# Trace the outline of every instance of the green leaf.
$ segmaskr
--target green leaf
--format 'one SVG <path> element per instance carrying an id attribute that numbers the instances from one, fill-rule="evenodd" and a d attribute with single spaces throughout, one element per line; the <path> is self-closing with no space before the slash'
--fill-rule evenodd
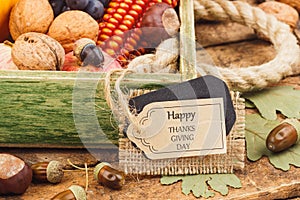
<path id="1" fill-rule="evenodd" d="M 274 153 L 268 150 L 266 146 L 266 140 L 267 136 L 271 130 L 279 124 L 279 121 L 275 120 L 271 121 L 272 120 L 267 120 L 263 118 L 258 114 L 251 114 L 246 116 L 246 125 L 245 132 L 247 152 L 247 156 L 249 160 L 255 161 L 259 160 L 263 156 L 267 156 L 271 164 L 275 167 L 282 170 L 286 171 L 290 169 L 290 164 L 295 166 L 300 167 L 300 144 L 298 143 L 293 146 L 287 150 L 282 152 Z"/>
<path id="2" fill-rule="evenodd" d="M 253 103 L 249 100 L 246 99 L 245 103 L 245 107 L 248 108 L 256 108 L 254 103 Z"/>
<path id="3" fill-rule="evenodd" d="M 233 174 L 201 174 L 197 175 L 175 176 L 163 176 L 160 181 L 161 181 L 161 184 L 167 185 L 175 183 L 179 181 L 180 180 L 182 180 L 182 192 L 186 195 L 188 195 L 191 191 L 195 197 L 201 197 L 201 196 L 205 198 L 213 197 L 215 194 L 212 190 L 219 192 L 223 195 L 227 195 L 228 193 L 228 187 L 226 186 L 230 186 L 235 188 L 239 188 L 241 187 L 241 183 L 238 177 Z M 211 188 L 210 190 L 208 186 L 212 187 Z"/>
<path id="4" fill-rule="evenodd" d="M 218 176 L 208 181 L 208 183 L 211 187 L 213 189 L 216 191 L 220 192 L 223 196 L 224 195 L 228 194 L 228 187 L 225 185 L 228 185 L 234 188 L 239 188 L 241 187 L 241 183 L 238 177 L 234 175 L 230 174 L 218 174 Z"/>
<path id="5" fill-rule="evenodd" d="M 276 111 L 280 111 L 284 115 L 289 118 L 300 118 L 300 90 L 296 90 L 290 86 L 280 86 L 276 87 L 272 87 L 261 91 L 244 94 L 243 97 L 253 102 L 263 117 L 270 120 L 274 120 L 277 118 Z"/>

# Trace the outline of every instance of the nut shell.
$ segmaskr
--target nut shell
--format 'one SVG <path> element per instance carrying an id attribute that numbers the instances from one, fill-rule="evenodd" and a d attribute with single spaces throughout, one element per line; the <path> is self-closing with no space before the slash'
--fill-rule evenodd
<path id="1" fill-rule="evenodd" d="M 162 17 L 165 10 L 169 8 L 173 8 L 171 6 L 165 3 L 156 3 L 147 10 L 144 15 L 142 19 L 141 24 L 143 35 L 143 39 L 154 46 L 158 45 L 160 42 L 170 37 L 170 36 L 165 29 L 163 24 Z"/>
<path id="2" fill-rule="evenodd" d="M 80 60 L 81 60 L 81 56 L 80 56 L 83 49 L 86 45 L 91 44 L 96 45 L 96 42 L 95 41 L 88 38 L 82 38 L 78 40 L 74 43 L 73 48 L 74 55 Z"/>
<path id="3" fill-rule="evenodd" d="M 284 3 L 273 1 L 267 1 L 269 2 L 265 2 L 258 5 L 258 7 L 265 11 L 266 13 L 274 15 L 278 20 L 287 24 L 293 29 L 295 28 L 297 23 L 299 19 L 299 15 L 296 9 Z"/>
<path id="4" fill-rule="evenodd" d="M 64 174 L 63 170 L 63 166 L 61 162 L 57 161 L 50 161 L 48 165 L 46 173 L 47 175 L 47 180 L 51 183 L 57 183 L 61 182 L 62 179 Z"/>
<path id="5" fill-rule="evenodd" d="M 299 139 L 300 125 L 299 121 L 296 119 L 287 119 L 283 121 L 270 132 L 267 137 L 266 142 L 266 146 L 270 151 L 275 152 L 280 152 L 285 150 L 289 148 L 298 142 Z"/>
<path id="6" fill-rule="evenodd" d="M 9 23 L 9 27 L 10 33 L 13 39 L 16 40 L 21 34 L 29 32 L 34 32 L 45 33 L 48 31 L 49 27 L 52 22 L 54 18 L 53 11 L 50 4 L 48 0 L 19 0 L 17 4 L 13 8 L 10 15 Z"/>
<path id="7" fill-rule="evenodd" d="M 22 194 L 26 191 L 30 184 L 32 180 L 32 171 L 31 169 L 24 161 L 17 157 L 9 154 L 5 154 L 1 153 L 0 156 L 0 195 L 3 194 Z"/>
<path id="8" fill-rule="evenodd" d="M 12 56 L 13 62 L 17 65 L 19 69 L 24 70 L 60 70 L 60 68 L 64 62 L 65 55 L 63 47 L 54 39 L 44 34 L 40 33 L 33 32 L 29 32 L 21 35 L 22 36 L 18 37 L 12 49 Z"/>
<path id="9" fill-rule="evenodd" d="M 85 200 L 87 199 L 85 190 L 81 186 L 75 185 L 70 186 L 68 189 L 71 190 L 74 195 L 76 199 L 77 200 Z"/>
<path id="10" fill-rule="evenodd" d="M 101 162 L 95 167 L 94 172 L 94 177 L 99 183 L 112 189 L 117 189 L 115 190 L 121 189 L 124 184 L 125 184 L 125 180 L 123 172 L 117 170 L 113 168 L 110 164 L 105 162 Z"/>
<path id="11" fill-rule="evenodd" d="M 300 12 L 300 1 L 298 0 L 276 0 L 276 1 L 284 3 L 293 7 L 299 12 Z"/>
<path id="12" fill-rule="evenodd" d="M 48 35 L 53 38 L 57 40 L 64 48 L 66 53 L 73 51 L 73 46 L 74 42 L 81 38 L 88 38 L 96 42 L 97 40 L 99 29 L 98 23 L 91 16 L 86 13 L 82 11 L 76 10 L 70 10 L 72 11 L 67 11 L 61 14 L 57 17 L 55 19 L 51 25 L 49 29 Z"/>

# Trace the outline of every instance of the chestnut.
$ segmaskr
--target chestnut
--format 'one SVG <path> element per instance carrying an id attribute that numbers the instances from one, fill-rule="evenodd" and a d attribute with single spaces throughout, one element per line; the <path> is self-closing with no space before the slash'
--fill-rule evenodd
<path id="1" fill-rule="evenodd" d="M 177 34 L 178 33 L 179 25 L 180 27 L 179 19 L 175 10 L 169 5 L 165 3 L 156 3 L 147 10 L 143 16 L 141 21 L 142 33 L 143 40 L 144 40 L 155 47 L 156 46 L 163 41 Z"/>
<path id="2" fill-rule="evenodd" d="M 98 182 L 99 183 L 112 189 L 121 189 L 125 182 L 125 180 L 124 173 L 113 168 L 109 163 L 103 162 L 101 163 L 99 163 L 94 169 L 94 176 L 95 178 Z"/>
<path id="3" fill-rule="evenodd" d="M 1 153 L 0 156 L 0 195 L 7 194 L 22 194 L 26 191 L 30 184 L 32 180 L 32 171 L 30 167 L 21 159 L 13 155 L 4 153 Z"/>
<path id="4" fill-rule="evenodd" d="M 76 185 L 72 185 L 66 190 L 59 193 L 50 199 L 53 200 L 87 200 L 86 193 L 83 187 Z"/>
<path id="5" fill-rule="evenodd" d="M 275 152 L 280 152 L 285 150 L 296 144 L 299 139 L 298 132 L 299 134 L 300 128 L 300 122 L 296 119 L 286 119 L 273 129 L 271 131 L 268 135 L 266 141 L 266 146 L 270 151 Z"/>
<path id="6" fill-rule="evenodd" d="M 104 62 L 104 56 L 100 47 L 96 45 L 95 41 L 92 40 L 88 38 L 81 38 L 74 43 L 73 50 L 73 54 L 82 62 L 82 66 L 87 66 L 89 65 L 97 67 L 102 67 Z"/>
<path id="7" fill-rule="evenodd" d="M 33 173 L 33 180 L 37 182 L 44 182 L 57 183 L 61 182 L 62 179 L 64 174 L 63 169 L 63 165 L 58 161 L 53 161 L 55 160 L 48 162 L 39 162 L 32 165 L 31 164 L 31 168 Z"/>

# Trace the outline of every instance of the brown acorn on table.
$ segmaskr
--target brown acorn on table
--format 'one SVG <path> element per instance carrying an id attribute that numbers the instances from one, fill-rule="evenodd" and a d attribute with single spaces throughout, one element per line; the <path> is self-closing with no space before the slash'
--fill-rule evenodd
<path id="1" fill-rule="evenodd" d="M 273 129 L 272 130 L 268 135 L 266 141 L 266 147 L 271 151 L 277 153 L 275 152 L 280 152 L 288 149 L 297 143 L 299 139 L 300 127 L 300 122 L 296 119 L 286 119 Z"/>

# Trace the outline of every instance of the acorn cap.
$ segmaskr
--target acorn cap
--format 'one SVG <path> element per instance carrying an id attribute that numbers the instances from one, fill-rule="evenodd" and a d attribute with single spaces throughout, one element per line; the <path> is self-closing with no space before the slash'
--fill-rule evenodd
<path id="1" fill-rule="evenodd" d="M 51 183 L 57 183 L 61 182 L 62 179 L 64 174 L 63 169 L 63 164 L 62 166 L 61 162 L 57 161 L 50 161 L 47 167 L 46 173 L 47 175 L 47 180 Z"/>
<path id="2" fill-rule="evenodd" d="M 91 44 L 96 45 L 95 41 L 92 40 L 88 38 L 82 38 L 78 40 L 74 43 L 73 50 L 73 52 L 74 56 L 78 58 L 78 59 L 82 61 L 81 58 L 81 53 L 84 48 L 87 44 Z"/>
<path id="3" fill-rule="evenodd" d="M 98 175 L 101 169 L 105 166 L 112 166 L 108 163 L 106 162 L 103 162 L 99 163 L 99 164 L 95 166 L 94 171 L 94 177 L 98 182 Z"/>
<path id="4" fill-rule="evenodd" d="M 284 120 L 280 123 L 282 124 L 283 123 L 287 123 L 291 125 L 296 129 L 297 135 L 298 136 L 297 139 L 297 143 L 300 139 L 300 121 L 299 123 L 298 119 L 292 118 L 288 118 Z"/>
<path id="5" fill-rule="evenodd" d="M 73 185 L 68 188 L 74 195 L 76 200 L 85 200 L 87 199 L 86 194 L 86 193 L 83 187 L 77 185 Z"/>

